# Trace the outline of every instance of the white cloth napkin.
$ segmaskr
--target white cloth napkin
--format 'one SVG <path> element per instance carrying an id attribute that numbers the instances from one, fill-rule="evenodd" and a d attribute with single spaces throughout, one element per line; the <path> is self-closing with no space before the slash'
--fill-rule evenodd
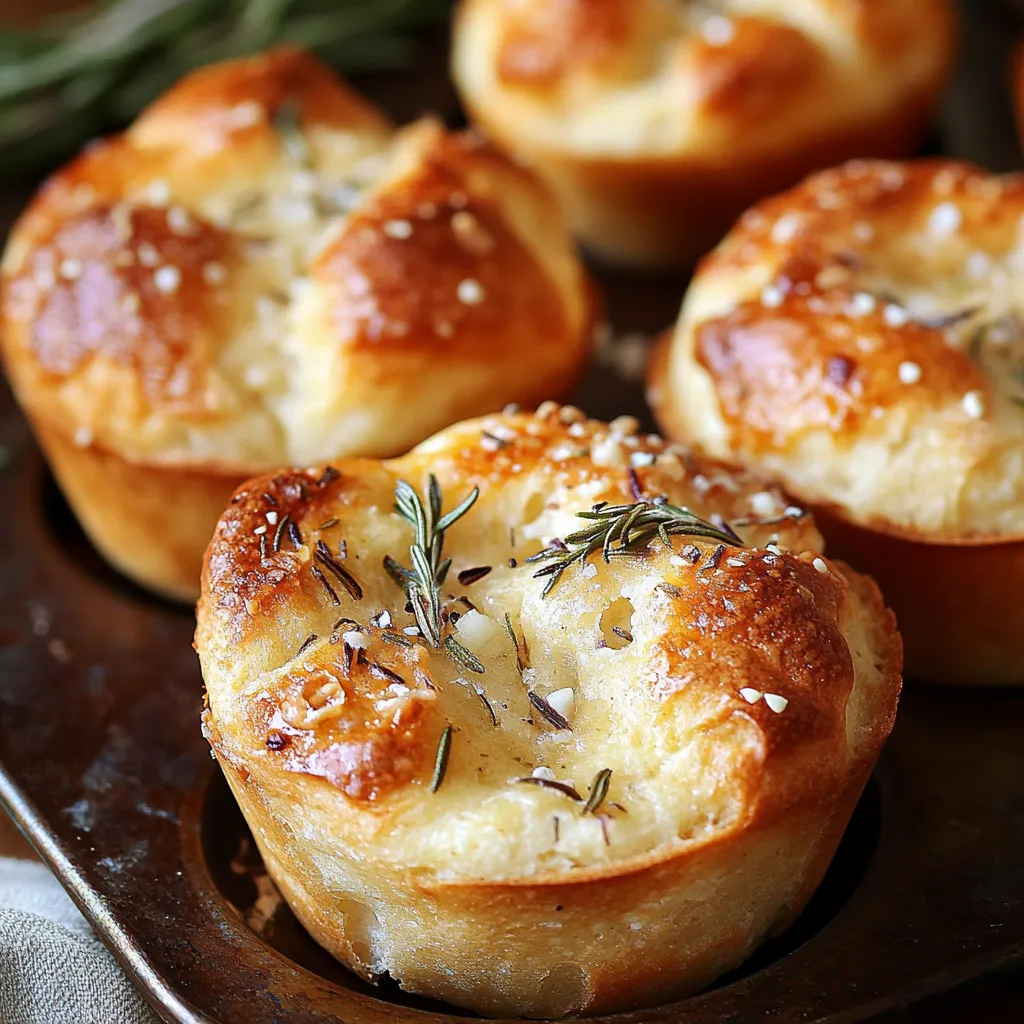
<path id="1" fill-rule="evenodd" d="M 158 1018 L 139 994 L 48 869 L 38 862 L 0 857 L 0 1023 L 5 1024 L 159 1024 Z"/>

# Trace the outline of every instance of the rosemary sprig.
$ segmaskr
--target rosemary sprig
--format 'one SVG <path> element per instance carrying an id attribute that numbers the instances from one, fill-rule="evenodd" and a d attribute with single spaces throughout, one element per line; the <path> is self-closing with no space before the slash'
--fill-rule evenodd
<path id="1" fill-rule="evenodd" d="M 742 546 L 742 542 L 724 521 L 718 525 L 705 521 L 684 507 L 674 506 L 661 498 L 613 506 L 600 503 L 588 511 L 576 513 L 577 517 L 591 521 L 591 525 L 569 535 L 540 552 L 526 559 L 527 563 L 548 562 L 534 573 L 534 577 L 549 577 L 541 596 L 547 596 L 566 570 L 576 561 L 583 565 L 590 556 L 600 551 L 605 562 L 613 555 L 633 554 L 640 547 L 658 536 L 668 547 L 671 534 L 708 538 L 729 546 Z"/>
<path id="2" fill-rule="evenodd" d="M 25 29 L 4 26 L 0 34 L 0 138 L 6 158 L 0 174 L 6 177 L 33 167 L 44 166 L 71 152 L 91 136 L 122 125 L 192 68 L 218 60 L 256 53 L 280 41 L 312 49 L 337 69 L 350 73 L 406 64 L 412 52 L 412 34 L 420 27 L 446 20 L 452 0 L 217 0 L 110 0 L 57 15 Z"/>
<path id="3" fill-rule="evenodd" d="M 415 530 L 415 539 L 410 548 L 411 568 L 404 567 L 388 555 L 384 559 L 384 568 L 392 578 L 406 593 L 421 633 L 434 648 L 441 648 L 443 627 L 440 594 L 451 565 L 451 559 L 442 559 L 445 531 L 471 508 L 480 493 L 476 487 L 456 508 L 441 516 L 442 492 L 436 477 L 430 474 L 426 505 L 414 488 L 404 480 L 398 480 L 395 491 L 395 509 Z M 453 645 L 465 652 L 461 644 L 449 636 L 446 646 L 451 654 Z"/>

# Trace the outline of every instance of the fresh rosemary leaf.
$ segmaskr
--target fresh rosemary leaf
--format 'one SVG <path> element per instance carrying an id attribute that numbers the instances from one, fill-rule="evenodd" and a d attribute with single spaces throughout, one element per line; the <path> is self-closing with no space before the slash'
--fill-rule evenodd
<path id="1" fill-rule="evenodd" d="M 548 562 L 534 573 L 536 578 L 549 577 L 541 596 L 547 596 L 569 566 L 576 562 L 584 563 L 599 550 L 606 563 L 611 557 L 636 554 L 638 549 L 658 536 L 665 543 L 670 535 L 702 537 L 729 546 L 742 546 L 742 541 L 724 520 L 716 523 L 705 521 L 683 507 L 673 506 L 662 499 L 613 506 L 599 505 L 590 510 L 576 513 L 577 517 L 592 524 L 569 535 L 526 560 L 530 563 Z"/>
<path id="2" fill-rule="evenodd" d="M 123 125 L 191 69 L 212 62 L 258 52 L 280 41 L 310 49 L 341 71 L 349 73 L 403 65 L 410 58 L 410 34 L 422 26 L 446 21 L 452 0 L 244 0 L 109 0 L 84 6 L 81 11 L 57 15 L 27 29 L 8 28 L 0 33 L 0 140 L 5 152 L 3 173 L 12 176 L 67 156 L 92 136 Z"/>
<path id="3" fill-rule="evenodd" d="M 484 666 L 475 655 L 461 644 L 453 636 L 449 635 L 444 638 L 444 647 L 447 654 L 458 664 L 469 671 L 482 675 L 485 671 Z"/>
<path id="4" fill-rule="evenodd" d="M 415 578 L 414 574 L 409 570 L 403 567 L 390 556 L 385 555 L 383 561 L 383 565 L 386 571 L 392 579 L 400 588 L 405 589 Z"/>
<path id="5" fill-rule="evenodd" d="M 450 755 L 452 732 L 452 727 L 449 723 L 445 728 L 440 738 L 435 757 L 435 764 L 430 789 L 435 794 L 444 780 Z"/>
<path id="6" fill-rule="evenodd" d="M 605 767 L 597 773 L 591 785 L 586 802 L 582 810 L 583 814 L 594 814 L 604 801 L 608 792 L 612 770 Z"/>
<path id="7" fill-rule="evenodd" d="M 411 568 L 403 567 L 388 555 L 384 560 L 384 567 L 396 584 L 406 593 L 421 633 L 434 648 L 441 647 L 444 624 L 442 620 L 440 594 L 451 564 L 451 559 L 442 559 L 445 531 L 471 508 L 480 493 L 476 488 L 455 508 L 446 515 L 441 516 L 442 496 L 440 485 L 432 473 L 428 482 L 427 505 L 410 484 L 403 480 L 397 482 L 395 490 L 395 510 L 414 528 L 415 538 L 410 548 Z"/>
<path id="8" fill-rule="evenodd" d="M 491 721 L 492 725 L 496 728 L 499 724 L 496 715 L 490 702 L 481 690 L 476 690 L 477 695 L 484 705 Z"/>
<path id="9" fill-rule="evenodd" d="M 519 640 L 513 627 L 509 613 L 506 612 L 504 618 L 505 630 L 511 641 L 515 650 L 518 672 L 522 675 L 524 671 L 528 666 L 522 654 Z"/>
<path id="10" fill-rule="evenodd" d="M 474 503 L 478 495 L 478 489 L 474 489 L 474 491 L 455 508 L 440 519 L 435 528 L 438 531 L 443 533 L 447 529 L 466 513 Z M 431 482 L 436 485 L 436 479 L 431 475 Z M 440 507 L 440 492 L 438 492 L 438 507 Z"/>
<path id="11" fill-rule="evenodd" d="M 560 793 L 578 802 L 582 802 L 583 799 L 576 789 L 570 784 L 537 776 L 525 776 L 514 779 L 516 783 L 535 785 L 539 787 L 549 789 Z"/>

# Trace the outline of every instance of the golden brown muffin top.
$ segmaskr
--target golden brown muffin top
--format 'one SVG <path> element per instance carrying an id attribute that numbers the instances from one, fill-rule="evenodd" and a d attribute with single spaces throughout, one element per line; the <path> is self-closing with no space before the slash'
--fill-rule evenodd
<path id="1" fill-rule="evenodd" d="M 754 207 L 703 264 L 693 282 L 654 397 L 665 422 L 717 457 L 741 461 L 778 475 L 806 499 L 834 503 L 858 520 L 937 537 L 980 537 L 1024 530 L 1021 461 L 1024 439 L 1024 336 L 1019 295 L 1024 252 L 1021 248 L 1024 176 L 993 177 L 972 166 L 941 160 L 902 164 L 858 161 L 812 177 L 797 188 Z"/>
<path id="2" fill-rule="evenodd" d="M 217 64 L 190 75 L 150 107 L 124 135 L 94 145 L 47 182 L 13 231 L 4 262 L 4 346 L 7 365 L 23 402 L 66 432 L 144 461 L 223 464 L 244 470 L 348 454 L 395 454 L 456 417 L 479 413 L 509 400 L 538 400 L 563 390 L 586 352 L 590 305 L 588 286 L 554 202 L 534 178 L 470 133 L 454 135 L 428 119 L 395 134 L 384 117 L 314 59 L 296 50 L 278 49 L 257 57 Z"/>
<path id="3" fill-rule="evenodd" d="M 946 0 L 811 0 L 800 3 L 680 3 L 675 0 L 463 0 L 456 25 L 455 69 L 465 97 L 486 123 L 501 125 L 501 135 L 518 134 L 535 145 L 616 159 L 685 155 L 703 163 L 726 162 L 741 154 L 763 152 L 815 131 L 826 133 L 837 124 L 884 117 L 890 105 L 919 95 L 922 101 L 940 82 L 952 48 L 952 13 Z"/>
<path id="4" fill-rule="evenodd" d="M 638 432 L 628 417 L 607 425 L 550 402 L 534 415 L 510 413 L 455 425 L 393 462 L 356 460 L 249 481 L 223 517 L 207 554 L 196 639 L 209 692 L 208 734 L 219 755 L 261 778 L 298 777 L 338 827 L 384 848 L 393 862 L 443 877 L 517 877 L 665 859 L 686 844 L 769 819 L 823 797 L 862 769 L 891 725 L 899 683 L 899 641 L 872 585 L 823 558 L 813 522 L 752 475 L 734 473 Z M 679 534 L 637 545 L 633 557 L 591 558 L 567 568 L 545 595 L 542 552 L 557 553 L 593 507 L 662 497 L 727 531 L 723 518 L 735 524 L 735 542 Z M 440 594 L 442 644 L 432 647 L 382 563 L 387 556 L 408 567 L 413 528 L 392 509 L 399 478 L 425 496 L 432 473 L 440 485 L 446 512 L 477 488 L 476 503 L 446 531 L 443 555 L 453 560 Z M 440 780 L 436 760 L 448 748 Z"/>

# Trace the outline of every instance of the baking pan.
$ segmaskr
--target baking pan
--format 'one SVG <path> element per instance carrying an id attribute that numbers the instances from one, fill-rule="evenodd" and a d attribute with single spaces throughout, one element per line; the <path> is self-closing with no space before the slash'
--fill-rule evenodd
<path id="1" fill-rule="evenodd" d="M 403 993 L 387 979 L 373 988 L 346 971 L 310 939 L 267 881 L 244 823 L 199 731 L 201 676 L 192 646 L 192 611 L 160 602 L 120 577 L 94 553 L 64 504 L 9 394 L 0 389 L 0 800 L 164 1020 L 186 1024 L 367 1024 L 469 1020 L 462 1011 Z M 796 925 L 711 989 L 685 1001 L 597 1019 L 625 1024 L 742 1022 L 1015 1020 L 1024 1018 L 1024 749 L 1020 734 L 1024 692 L 927 688 L 910 682 L 904 692 L 896 727 L 823 884 Z M 685 282 L 682 278 L 599 273 L 618 338 L 602 343 L 577 400 L 590 414 L 606 419 L 630 411 L 648 424 L 638 372 L 648 335 L 673 321 Z M 956 139 L 955 152 L 1001 166 L 1018 162 L 1006 111 L 994 124 L 987 107 L 984 132 L 960 109 L 995 89 L 991 81 L 961 75 L 947 108 L 942 140 Z M 428 93 L 399 76 L 377 80 L 372 87 L 399 119 L 413 115 L 424 94 L 451 119 L 457 115 L 436 53 L 427 70 Z M 988 55 L 985 39 L 1011 40 L 1008 8 L 979 4 L 967 13 L 967 51 Z"/>
<path id="2" fill-rule="evenodd" d="M 0 475 L 0 505 L 5 510 L 0 583 L 0 798 L 159 1012 L 167 1021 L 305 1024 L 342 1020 L 349 1024 L 466 1019 L 455 1010 L 404 995 L 393 985 L 367 986 L 337 964 L 307 936 L 265 880 L 243 822 L 198 730 L 201 684 L 189 610 L 162 604 L 118 577 L 94 554 L 64 505 L 7 393 L 0 398 L 0 439 L 11 459 Z M 905 692 L 896 727 L 826 880 L 800 921 L 729 980 L 690 1000 L 604 1019 L 623 1022 L 855 1021 L 997 977 L 996 993 L 1024 984 L 1016 966 L 1024 961 L 1024 749 L 1019 735 L 1024 693 L 934 689 L 910 685 Z"/>

